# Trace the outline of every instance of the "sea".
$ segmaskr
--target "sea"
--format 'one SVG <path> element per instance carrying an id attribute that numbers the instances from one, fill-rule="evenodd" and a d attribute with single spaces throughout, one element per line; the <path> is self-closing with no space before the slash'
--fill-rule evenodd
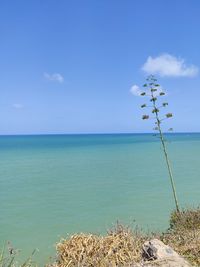
<path id="1" fill-rule="evenodd" d="M 55 259 L 56 252 L 55 245 L 61 239 L 80 232 L 98 234 L 104 234 L 119 222 L 133 228 L 138 227 L 146 231 L 165 231 L 169 226 L 169 219 L 170 213 L 175 207 L 173 196 L 165 160 L 159 138 L 151 134 L 87 134 L 83 135 L 42 135 L 0 136 L 0 243 L 1 249 L 8 241 L 10 246 L 17 250 L 19 261 L 31 255 L 33 250 L 37 249 L 33 259 L 42 267 L 46 263 Z M 184 208 L 195 207 L 200 204 L 200 133 L 173 133 L 165 136 L 169 156 L 174 176 L 180 206 Z"/>

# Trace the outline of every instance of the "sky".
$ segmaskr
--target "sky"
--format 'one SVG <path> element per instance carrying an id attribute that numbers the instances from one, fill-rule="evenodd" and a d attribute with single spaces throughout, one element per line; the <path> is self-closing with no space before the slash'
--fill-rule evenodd
<path id="1" fill-rule="evenodd" d="M 194 0 L 58 0 L 1 0 L 0 6 L 0 134 L 58 134 L 101 133 L 129 133 L 152 132 L 153 120 L 146 122 L 141 119 L 143 112 L 139 106 L 148 99 L 139 96 L 146 78 L 150 74 L 154 74 L 162 88 L 166 93 L 165 101 L 170 102 L 165 112 L 173 112 L 173 118 L 166 121 L 165 128 L 171 127 L 177 132 L 200 132 L 200 52 L 200 0 Z"/>

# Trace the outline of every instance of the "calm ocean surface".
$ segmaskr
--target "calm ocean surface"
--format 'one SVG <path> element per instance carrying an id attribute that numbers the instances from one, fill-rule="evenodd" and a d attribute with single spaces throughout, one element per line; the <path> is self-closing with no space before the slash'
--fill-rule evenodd
<path id="1" fill-rule="evenodd" d="M 117 220 L 126 224 L 133 226 L 137 224 L 145 229 L 154 230 L 163 230 L 167 228 L 169 215 L 174 206 L 169 180 L 159 140 L 150 134 L 112 134 L 108 135 L 61 135 L 27 136 L 0 136 L 0 241 L 2 246 L 5 241 L 10 240 L 15 247 L 22 250 L 21 257 L 29 255 L 35 247 L 39 249 L 35 258 L 41 264 L 45 263 L 50 255 L 55 255 L 54 245 L 60 238 L 72 233 L 79 232 L 105 233 L 106 229 L 112 227 Z M 194 206 L 200 204 L 200 134 L 188 134 L 172 134 L 168 136 L 168 148 L 173 167 L 178 196 L 182 206 Z"/>

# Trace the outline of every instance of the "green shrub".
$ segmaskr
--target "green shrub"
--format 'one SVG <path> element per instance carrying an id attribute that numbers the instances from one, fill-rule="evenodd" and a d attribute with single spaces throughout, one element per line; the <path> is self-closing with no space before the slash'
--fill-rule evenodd
<path id="1" fill-rule="evenodd" d="M 175 230 L 180 230 L 184 229 L 191 230 L 196 229 L 196 230 L 200 229 L 200 207 L 191 209 L 184 209 L 179 212 L 175 211 L 174 210 L 171 214 L 170 221 L 170 229 Z"/>

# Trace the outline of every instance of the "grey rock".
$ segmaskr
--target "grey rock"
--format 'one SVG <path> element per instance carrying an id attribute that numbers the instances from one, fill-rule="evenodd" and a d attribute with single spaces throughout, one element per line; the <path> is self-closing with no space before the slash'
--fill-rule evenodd
<path id="1" fill-rule="evenodd" d="M 177 253 L 170 247 L 166 245 L 161 241 L 157 239 L 153 239 L 144 243 L 143 248 L 143 254 L 142 254 L 144 262 L 140 264 L 140 267 L 154 267 L 158 266 L 163 267 L 191 267 L 191 265 L 182 257 Z"/>

